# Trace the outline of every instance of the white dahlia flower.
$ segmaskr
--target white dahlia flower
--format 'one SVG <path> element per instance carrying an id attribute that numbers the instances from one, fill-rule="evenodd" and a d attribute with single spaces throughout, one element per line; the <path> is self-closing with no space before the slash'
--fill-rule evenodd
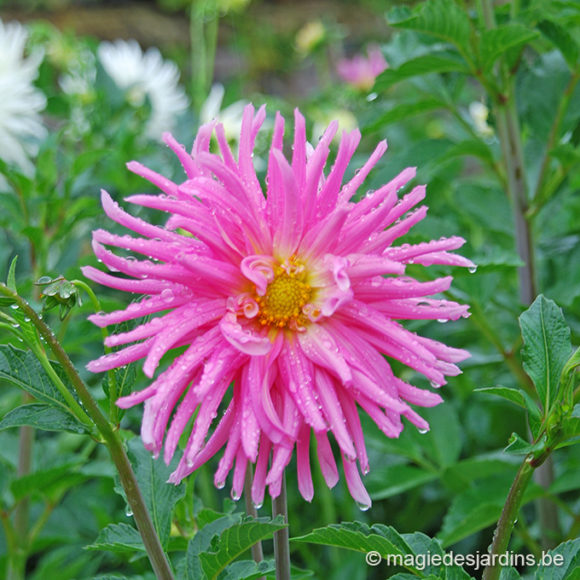
<path id="1" fill-rule="evenodd" d="M 149 48 L 144 54 L 136 40 L 118 40 L 113 43 L 103 41 L 98 48 L 98 57 L 105 71 L 120 88 L 126 91 L 126 98 L 131 105 L 137 107 L 142 106 L 148 97 L 152 108 L 146 131 L 147 136 L 153 139 L 161 139 L 163 132 L 171 130 L 175 122 L 175 118 L 187 108 L 188 100 L 183 89 L 179 85 L 179 69 L 175 63 L 163 59 L 157 48 Z"/>

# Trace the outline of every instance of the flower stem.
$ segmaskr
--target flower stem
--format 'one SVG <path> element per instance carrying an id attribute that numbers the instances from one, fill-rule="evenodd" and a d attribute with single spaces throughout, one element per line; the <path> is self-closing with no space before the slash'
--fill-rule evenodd
<path id="1" fill-rule="evenodd" d="M 252 502 L 251 495 L 251 490 L 253 478 L 253 471 L 252 466 L 250 463 L 246 471 L 244 486 L 244 495 L 247 514 L 257 520 L 258 514 L 256 508 Z M 263 550 L 261 541 L 251 546 L 251 552 L 253 560 L 258 564 L 263 560 Z M 257 580 L 265 580 L 265 577 L 261 577 Z"/>
<path id="2" fill-rule="evenodd" d="M 207 95 L 209 87 L 213 78 L 213 73 L 218 30 L 219 14 L 215 4 L 207 0 L 193 0 L 191 4 L 190 17 L 191 70 L 192 80 L 192 93 L 194 109 L 198 114 Z"/>
<path id="3" fill-rule="evenodd" d="M 529 218 L 529 201 L 520 126 L 516 106 L 514 76 L 510 70 L 504 74 L 505 85 L 503 103 L 501 99 L 496 101 L 496 115 L 499 139 L 503 155 L 507 178 L 508 194 L 511 200 L 513 208 L 517 251 L 524 265 L 518 269 L 519 291 L 520 302 L 528 307 L 537 295 L 535 275 L 534 247 L 532 230 Z M 557 534 L 559 530 L 558 514 L 555 505 L 546 498 L 539 498 L 537 503 L 543 547 L 552 546 L 552 536 Z M 539 485 L 546 489 L 550 486 L 553 480 L 553 468 L 552 459 L 548 457 L 548 461 L 537 470 L 535 477 Z M 486 27 L 493 30 L 496 26 L 492 0 L 482 0 L 482 11 Z M 539 178 L 543 180 L 543 166 Z M 558 113 L 555 123 L 559 124 Z M 550 149 L 550 142 L 546 145 Z"/>
<path id="4" fill-rule="evenodd" d="M 111 423 L 115 426 L 118 422 L 118 414 L 119 410 L 116 405 L 116 401 L 118 397 L 118 390 L 115 373 L 113 369 L 107 371 L 107 373 L 109 392 L 109 415 Z M 80 288 L 86 292 L 89 297 L 95 313 L 101 312 L 101 305 L 99 300 L 89 285 L 80 280 L 74 280 L 70 282 L 76 287 Z M 108 331 L 106 327 L 102 327 L 101 331 L 104 343 L 108 335 Z M 110 347 L 105 346 L 105 352 L 109 353 L 113 351 Z"/>
<path id="5" fill-rule="evenodd" d="M 498 557 L 506 552 L 509 542 L 517 517 L 523 496 L 525 490 L 532 476 L 534 469 L 531 456 L 527 456 L 518 471 L 510 489 L 494 534 L 491 550 L 492 560 L 492 564 L 486 567 L 481 580 L 497 580 L 500 575 L 502 566 L 496 561 Z"/>
<path id="6" fill-rule="evenodd" d="M 14 550 L 10 551 L 9 560 L 9 575 L 10 579 L 24 579 L 25 569 L 27 559 L 28 543 L 29 512 L 30 506 L 29 498 L 26 496 L 19 500 L 15 508 L 14 523 L 14 532 L 17 544 Z M 22 426 L 19 430 L 19 449 L 17 475 L 21 477 L 29 475 L 32 463 L 32 454 L 35 432 L 33 428 L 29 426 Z M 31 398 L 27 393 L 23 393 L 23 403 L 30 402 Z"/>
<path id="7" fill-rule="evenodd" d="M 62 366 L 87 413 L 95 424 L 108 448 L 118 473 L 129 504 L 132 510 L 137 527 L 140 533 L 155 574 L 158 580 L 174 580 L 173 574 L 148 512 L 134 473 L 120 438 L 118 434 L 103 414 L 76 370 L 73 364 L 52 331 L 38 316 L 35 310 L 21 297 L 4 284 L 0 282 L 0 294 L 9 297 L 17 304 L 36 327 L 57 360 Z"/>
<path id="8" fill-rule="evenodd" d="M 286 527 L 274 533 L 274 551 L 276 567 L 276 580 L 291 580 L 290 567 L 289 530 L 290 528 Z M 272 500 L 273 506 L 273 518 L 279 515 L 283 516 L 284 523 L 288 524 L 288 514 L 285 475 L 283 475 L 280 495 Z"/>

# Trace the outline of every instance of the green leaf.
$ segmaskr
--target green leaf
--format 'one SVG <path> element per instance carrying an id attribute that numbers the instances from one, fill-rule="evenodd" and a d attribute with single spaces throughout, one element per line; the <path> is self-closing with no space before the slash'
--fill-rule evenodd
<path id="1" fill-rule="evenodd" d="M 498 396 L 511 402 L 525 409 L 526 407 L 525 401 L 522 392 L 516 389 L 506 387 L 499 386 L 495 387 L 483 387 L 474 389 L 475 392 L 479 392 L 493 395 Z"/>
<path id="2" fill-rule="evenodd" d="M 493 164 L 494 160 L 493 155 L 488 145 L 486 145 L 483 141 L 476 139 L 470 139 L 453 144 L 437 161 L 442 162 L 454 159 L 469 156 L 478 158 L 489 164 Z"/>
<path id="3" fill-rule="evenodd" d="M 16 265 L 18 260 L 18 256 L 15 256 L 11 262 L 9 268 L 7 279 L 7 287 L 15 292 L 17 292 L 16 282 L 15 277 Z"/>
<path id="4" fill-rule="evenodd" d="M 4 416 L 0 422 L 0 429 L 6 429 L 12 427 L 29 426 L 39 429 L 50 431 L 65 431 L 73 433 L 85 433 L 89 431 L 70 413 L 60 408 L 44 403 L 33 403 L 18 407 L 10 411 Z"/>
<path id="5" fill-rule="evenodd" d="M 486 272 L 494 270 L 503 270 L 507 268 L 514 268 L 523 266 L 524 263 L 516 252 L 510 249 L 505 249 L 497 247 L 494 247 L 487 251 L 486 255 L 477 255 L 473 257 L 473 261 L 478 265 L 478 272 L 484 271 Z"/>
<path id="6" fill-rule="evenodd" d="M 521 577 L 519 573 L 512 567 L 503 567 L 500 574 L 499 580 L 521 580 Z"/>
<path id="7" fill-rule="evenodd" d="M 140 438 L 135 438 L 128 442 L 129 455 L 143 496 L 154 525 L 163 546 L 167 544 L 170 534 L 172 511 L 177 501 L 185 495 L 185 488 L 184 484 L 176 485 L 167 483 L 170 474 L 174 469 L 170 466 L 166 466 L 163 461 L 154 459 L 149 451 L 144 448 Z"/>
<path id="8" fill-rule="evenodd" d="M 524 345 L 522 352 L 524 370 L 534 382 L 540 399 L 544 405 L 544 412 L 548 411 L 558 394 L 558 387 L 561 374 L 570 354 L 570 331 L 565 322 L 561 309 L 552 301 L 540 295 L 528 309 L 519 318 Z"/>
<path id="9" fill-rule="evenodd" d="M 186 570 L 187 580 L 198 580 L 204 577 L 200 555 L 203 552 L 209 550 L 213 539 L 229 527 L 241 522 L 241 514 L 228 514 L 205 525 L 198 531 L 188 545 L 186 557 Z"/>
<path id="10" fill-rule="evenodd" d="M 386 126 L 392 123 L 396 123 L 411 117 L 427 112 L 443 108 L 446 104 L 439 100 L 430 98 L 427 98 L 413 103 L 404 103 L 396 105 L 377 115 L 376 110 L 372 117 L 372 121 L 364 126 L 364 131 L 373 131 Z"/>
<path id="11" fill-rule="evenodd" d="M 580 51 L 580 47 L 578 43 L 566 28 L 557 22 L 550 20 L 544 20 L 538 23 L 538 28 L 541 32 L 554 46 L 560 50 L 570 68 L 574 70 L 577 64 Z"/>
<path id="12" fill-rule="evenodd" d="M 1 345 L 0 350 L 0 379 L 3 379 L 28 392 L 37 399 L 53 406 L 63 408 L 66 412 L 68 409 L 66 402 L 36 358 L 30 351 L 25 352 L 8 345 Z M 59 376 L 68 389 L 74 396 L 75 394 L 60 366 L 55 363 L 51 363 Z"/>
<path id="13" fill-rule="evenodd" d="M 544 580 L 578 580 L 580 569 L 580 538 L 565 542 L 559 545 L 554 549 L 549 551 L 543 555 L 543 561 L 534 572 L 534 577 Z"/>
<path id="14" fill-rule="evenodd" d="M 514 432 L 509 438 L 508 445 L 505 449 L 505 452 L 516 455 L 525 455 L 532 453 L 543 451 L 546 445 L 546 439 L 544 435 L 539 441 L 534 444 L 530 443 Z"/>
<path id="15" fill-rule="evenodd" d="M 419 565 L 421 557 L 426 565 L 421 565 L 420 573 L 426 575 L 426 577 L 435 577 L 439 579 L 452 580 L 469 580 L 470 576 L 459 566 L 453 564 L 453 553 L 445 554 L 439 541 L 420 532 L 416 532 L 411 534 L 402 534 L 403 537 L 410 547 L 415 556 L 416 565 Z M 436 565 L 426 559 L 426 555 L 432 556 L 436 554 L 442 558 L 440 565 Z"/>
<path id="16" fill-rule="evenodd" d="M 400 494 L 408 490 L 434 480 L 438 478 L 438 474 L 434 472 L 430 472 L 407 464 L 397 464 L 373 469 L 366 480 L 365 484 L 373 500 L 378 500 Z"/>
<path id="17" fill-rule="evenodd" d="M 463 490 L 475 480 L 494 475 L 513 474 L 515 467 L 520 460 L 512 456 L 508 456 L 502 451 L 468 458 L 457 463 L 449 467 L 442 475 L 443 481 L 447 487 L 458 493 Z"/>
<path id="18" fill-rule="evenodd" d="M 210 551 L 203 552 L 199 555 L 203 570 L 207 577 L 212 580 L 217 579 L 218 575 L 233 561 L 257 542 L 267 538 L 271 538 L 275 532 L 286 527 L 282 520 L 272 521 L 267 518 L 261 518 L 257 520 L 253 519 L 239 523 L 227 528 L 222 532 Z"/>
<path id="19" fill-rule="evenodd" d="M 253 580 L 275 571 L 275 560 L 263 560 L 258 564 L 252 560 L 244 560 L 230 564 L 220 576 L 220 580 Z"/>
<path id="20" fill-rule="evenodd" d="M 292 542 L 319 544 L 344 548 L 364 553 L 376 551 L 384 558 L 390 554 L 399 554 L 412 553 L 409 546 L 394 528 L 384 526 L 376 524 L 370 527 L 359 522 L 347 522 L 339 524 L 331 524 L 323 528 L 318 528 L 303 536 L 291 539 Z"/>
<path id="21" fill-rule="evenodd" d="M 74 461 L 70 461 L 60 466 L 44 470 L 39 470 L 14 480 L 11 484 L 11 490 L 15 500 L 17 501 L 30 495 L 53 496 L 61 491 L 88 479 L 88 477 L 77 471 L 83 461 L 80 459 Z"/>
<path id="22" fill-rule="evenodd" d="M 469 71 L 463 60 L 452 54 L 443 52 L 426 54 L 407 61 L 396 69 L 386 69 L 377 79 L 374 88 L 377 92 L 384 91 L 393 85 L 404 80 L 417 76 L 434 73 L 440 73 L 457 72 L 468 73 Z"/>
<path id="23" fill-rule="evenodd" d="M 573 384 L 573 376 L 577 369 L 580 365 L 580 346 L 570 357 L 566 362 L 562 371 L 561 378 L 561 382 L 562 386 L 566 387 L 569 383 Z"/>
<path id="24" fill-rule="evenodd" d="M 461 53 L 466 54 L 471 52 L 470 39 L 472 32 L 471 24 L 466 11 L 453 0 L 430 0 L 418 6 L 410 18 L 390 24 L 398 28 L 417 30 L 444 40 L 455 45 Z"/>
<path id="25" fill-rule="evenodd" d="M 443 525 L 438 537 L 442 542 L 443 548 L 451 545 L 495 523 L 499 518 L 517 467 L 515 465 L 512 471 L 492 476 L 473 483 L 469 488 L 455 496 L 448 511 L 443 520 Z M 531 482 L 526 489 L 522 505 L 542 495 L 543 489 Z"/>
<path id="26" fill-rule="evenodd" d="M 86 550 L 101 550 L 119 553 L 134 552 L 146 552 L 140 535 L 138 531 L 130 525 L 123 523 L 118 524 L 111 524 L 102 529 L 94 543 L 86 546 Z"/>
<path id="27" fill-rule="evenodd" d="M 537 32 L 517 23 L 511 23 L 489 30 L 484 30 L 481 36 L 480 53 L 481 64 L 484 70 L 489 70 L 498 58 L 507 51 L 511 49 L 522 47 L 529 42 L 538 36 Z"/>
<path id="28" fill-rule="evenodd" d="M 427 455 L 436 461 L 439 466 L 443 468 L 450 466 L 456 462 L 460 454 L 462 447 L 462 431 L 455 408 L 451 404 L 442 405 L 422 411 L 422 415 L 429 422 L 430 428 L 428 434 L 421 434 L 420 438 Z"/>

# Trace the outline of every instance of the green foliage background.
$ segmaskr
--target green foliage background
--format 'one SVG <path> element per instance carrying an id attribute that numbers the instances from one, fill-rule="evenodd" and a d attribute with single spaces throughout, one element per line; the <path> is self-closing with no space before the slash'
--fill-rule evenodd
<path id="1" fill-rule="evenodd" d="M 374 502 L 371 510 L 360 513 L 342 482 L 329 491 L 314 460 L 315 498 L 310 505 L 299 496 L 293 470 L 287 472 L 293 577 L 361 580 L 367 578 L 480 578 L 481 569 L 431 566 L 423 570 L 368 566 L 363 555 L 371 549 L 387 554 L 486 553 L 512 481 L 524 457 L 543 458 L 549 451 L 553 474 L 547 487 L 532 481 L 525 491 L 510 549 L 537 555 L 545 548 L 566 556 L 566 567 L 504 569 L 501 578 L 578 578 L 580 557 L 580 467 L 578 387 L 572 349 L 580 343 L 580 4 L 572 0 L 518 0 L 496 6 L 494 28 L 486 24 L 485 5 L 449 0 L 432 0 L 385 10 L 380 2 L 360 4 L 385 22 L 386 37 L 363 39 L 379 42 L 389 65 L 368 95 L 344 84 L 334 74 L 333 63 L 350 41 L 343 26 L 321 16 L 324 35 L 305 55 L 296 51 L 295 30 L 284 38 L 250 25 L 264 4 L 198 7 L 231 33 L 226 40 L 253 64 L 242 74 L 227 79 L 226 105 L 244 97 L 290 116 L 298 105 L 311 123 L 347 114 L 357 120 L 364 136 L 350 171 L 361 165 L 379 140 L 387 138 L 390 151 L 365 183 L 368 190 L 376 189 L 409 165 L 418 167 L 415 183 L 427 183 L 429 214 L 404 240 L 411 243 L 457 234 L 469 241 L 463 253 L 479 265 L 476 274 L 453 269 L 454 283 L 447 296 L 471 304 L 471 318 L 451 324 L 413 320 L 407 327 L 473 353 L 442 392 L 446 404 L 422 412 L 432 429 L 424 435 L 408 424 L 398 440 L 387 439 L 366 416 L 361 416 L 369 448 L 371 471 L 365 481 Z M 104 223 L 97 192 L 104 187 L 117 199 L 149 187 L 124 168 L 132 158 L 178 180 L 179 168 L 164 147 L 146 139 L 142 131 L 151 107 L 133 108 L 99 68 L 91 98 L 80 102 L 62 92 L 57 81 L 69 65 L 54 58 L 59 45 L 71 56 L 95 51 L 96 40 L 58 31 L 43 21 L 31 22 L 31 43 L 47 51 L 37 84 L 47 95 L 46 121 L 51 130 L 40 146 L 34 175 L 28 176 L 0 161 L 8 185 L 0 195 L 0 269 L 39 312 L 41 289 L 51 285 L 54 309 L 43 313 L 106 414 L 111 377 L 87 374 L 83 365 L 103 352 L 101 332 L 85 320 L 95 308 L 82 287 L 70 282 L 80 277 L 79 266 L 97 263 L 90 250 L 90 230 Z M 60 380 L 73 393 L 60 366 L 44 367 L 22 342 L 37 340 L 29 324 L 7 301 L 0 322 L 0 513 L 5 533 L 0 535 L 0 569 L 7 564 L 16 545 L 27 560 L 26 579 L 154 578 L 111 461 L 99 437 L 69 412 L 70 403 L 54 385 Z M 179 578 L 274 578 L 270 538 L 282 523 L 269 519 L 269 501 L 259 510 L 260 520 L 246 520 L 241 506 L 213 487 L 211 462 L 178 487 L 164 484 L 171 470 L 145 452 L 138 438 L 141 410 L 133 409 L 115 416 L 163 545 Z M 538 298 L 530 308 L 522 301 L 510 171 L 501 133 L 501 117 L 510 106 L 522 150 L 525 215 L 532 236 Z M 272 64 L 281 78 L 315 70 L 315 88 L 296 96 L 260 92 L 265 64 Z M 35 427 L 31 471 L 19 475 L 19 426 Z M 137 365 L 115 372 L 119 395 L 140 387 L 147 381 Z M 180 142 L 190 143 L 200 121 L 193 106 L 182 118 L 175 135 Z M 29 527 L 25 538 L 9 537 L 16 510 L 24 501 L 29 507 Z M 174 46 L 171 55 L 181 64 L 185 85 L 197 78 L 190 68 L 196 55 Z M 539 499 L 547 501 L 559 520 L 556 529 L 545 530 L 537 513 Z M 125 295 L 99 288 L 101 307 L 108 311 L 126 305 Z M 488 107 L 488 132 L 483 131 L 468 110 L 475 101 Z M 449 268 L 409 266 L 412 275 L 423 280 L 450 272 Z M 259 566 L 251 561 L 248 548 L 262 538 L 267 559 Z M 404 367 L 392 364 L 405 380 L 428 389 L 428 383 Z M 189 2 L 165 1 L 160 6 L 192 16 Z M 74 122 L 80 112 L 89 127 L 82 130 Z M 142 216 L 154 221 L 161 217 L 145 210 Z M 11 276 L 8 270 L 15 255 L 20 257 Z"/>

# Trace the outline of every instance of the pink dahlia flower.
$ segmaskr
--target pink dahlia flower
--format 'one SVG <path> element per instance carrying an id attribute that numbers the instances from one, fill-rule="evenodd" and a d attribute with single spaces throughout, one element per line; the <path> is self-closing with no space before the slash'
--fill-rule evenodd
<path id="1" fill-rule="evenodd" d="M 425 205 L 411 211 L 425 196 L 425 186 L 417 186 L 399 200 L 397 193 L 416 174 L 413 168 L 406 169 L 392 181 L 356 202 L 352 201 L 370 171 L 387 149 L 382 141 L 364 165 L 343 185 L 344 173 L 361 137 L 358 130 L 343 134 L 334 164 L 326 176 L 323 171 L 337 124 L 332 122 L 314 149 L 306 142 L 304 118 L 296 111 L 292 158 L 288 160 L 283 152 L 284 118 L 276 116 L 264 194 L 252 165 L 253 146 L 266 112 L 247 106 L 243 117 L 238 160 L 231 153 L 222 124 L 208 123 L 200 128 L 190 154 L 167 133 L 163 138 L 182 163 L 187 178 L 179 185 L 134 161 L 127 167 L 162 190 L 159 195 L 132 195 L 126 201 L 169 213 L 165 227 L 154 226 L 125 212 L 105 191 L 101 197 L 106 214 L 113 220 L 137 233 L 138 237 L 115 235 L 101 229 L 94 232 L 94 252 L 109 269 L 126 277 L 86 267 L 83 274 L 100 284 L 147 296 L 123 310 L 90 316 L 101 327 L 156 314 L 132 330 L 107 337 L 106 346 L 123 348 L 88 364 L 90 371 L 101 372 L 144 358 L 143 372 L 152 379 L 161 360 L 172 348 L 186 348 L 147 388 L 117 400 L 123 409 L 145 402 L 141 434 L 146 447 L 169 462 L 189 421 L 196 416 L 182 458 L 170 481 L 177 483 L 225 447 L 215 475 L 215 485 L 221 488 L 233 467 L 232 497 L 241 496 L 247 463 L 256 463 L 251 497 L 256 505 L 262 504 L 266 486 L 273 498 L 279 494 L 284 470 L 296 449 L 299 490 L 307 501 L 313 497 L 309 446 L 314 434 L 321 469 L 329 486 L 335 486 L 339 476 L 329 437 L 331 432 L 341 453 L 345 476 L 351 495 L 363 507 L 371 504 L 358 472 L 370 470 L 358 410 L 364 410 L 388 437 L 397 437 L 403 428 L 402 416 L 424 431 L 429 425 L 411 406 L 430 407 L 442 401 L 438 394 L 412 386 L 394 376 L 385 354 L 426 376 L 435 387 L 445 384 L 445 375 L 458 375 L 457 363 L 469 354 L 406 330 L 399 319 L 455 319 L 468 316 L 466 305 L 426 297 L 449 289 L 451 276 L 422 283 L 404 275 L 406 264 L 474 266 L 468 259 L 447 252 L 459 248 L 465 241 L 457 236 L 419 244 L 392 245 L 427 213 Z M 146 256 L 143 260 L 118 256 L 104 246 L 120 248 Z M 214 129 L 221 154 L 210 153 L 210 140 Z"/>
<path id="2" fill-rule="evenodd" d="M 350 59 L 342 59 L 338 61 L 336 66 L 338 75 L 346 82 L 359 89 L 364 90 L 369 90 L 373 87 L 376 77 L 388 68 L 388 64 L 383 55 L 380 47 L 373 45 L 367 49 L 367 57 L 361 55 L 357 55 Z"/>

